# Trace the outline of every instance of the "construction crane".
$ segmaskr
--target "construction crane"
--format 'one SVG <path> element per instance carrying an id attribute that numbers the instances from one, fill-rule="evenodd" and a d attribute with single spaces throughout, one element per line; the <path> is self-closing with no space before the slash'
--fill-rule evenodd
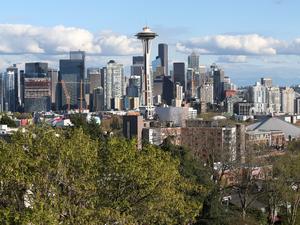
<path id="1" fill-rule="evenodd" d="M 66 84 L 76 84 L 80 83 L 80 97 L 78 98 L 80 101 L 80 105 L 79 112 L 81 113 L 83 110 L 83 99 L 84 101 L 83 92 L 83 80 L 80 80 L 80 82 L 70 82 L 62 80 L 60 82 L 62 85 L 63 90 L 64 94 L 66 97 L 67 110 L 70 111 L 70 103 L 71 99 L 70 94 L 67 89 Z M 87 83 L 91 83 L 89 82 L 84 82 Z"/>

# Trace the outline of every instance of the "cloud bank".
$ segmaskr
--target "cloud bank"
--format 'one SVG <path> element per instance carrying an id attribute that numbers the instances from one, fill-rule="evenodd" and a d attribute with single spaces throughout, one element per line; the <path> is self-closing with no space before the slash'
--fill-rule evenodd
<path id="1" fill-rule="evenodd" d="M 245 35 L 219 35 L 199 37 L 192 38 L 188 40 L 176 43 L 176 50 L 180 52 L 188 54 L 195 51 L 201 54 L 216 55 L 300 55 L 300 37 L 292 41 L 288 42 L 284 40 L 281 40 L 270 37 L 266 37 L 256 34 L 247 34 Z"/>
<path id="2" fill-rule="evenodd" d="M 88 30 L 74 27 L 66 27 L 61 25 L 52 27 L 39 27 L 30 25 L 18 24 L 0 24 L 0 54 L 61 54 L 69 52 L 71 50 L 83 50 L 91 54 L 116 56 L 119 55 L 129 55 L 141 53 L 141 46 L 138 40 L 133 37 L 117 34 L 110 31 L 103 31 L 98 34 L 94 34 L 89 31 Z"/>

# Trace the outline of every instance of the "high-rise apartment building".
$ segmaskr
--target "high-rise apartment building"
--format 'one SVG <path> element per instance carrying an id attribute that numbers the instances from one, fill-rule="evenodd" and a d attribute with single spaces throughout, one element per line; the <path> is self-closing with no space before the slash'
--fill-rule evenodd
<path id="1" fill-rule="evenodd" d="M 260 84 L 262 83 L 258 82 L 257 81 L 256 85 L 250 87 L 249 91 L 250 97 L 250 102 L 252 102 L 254 106 L 254 110 L 255 114 L 266 114 L 267 112 L 267 105 L 268 101 L 267 94 L 267 87 Z"/>
<path id="2" fill-rule="evenodd" d="M 279 113 L 281 110 L 281 95 L 279 87 L 270 87 L 267 89 L 268 103 L 268 107 L 270 112 L 273 113 Z"/>
<path id="3" fill-rule="evenodd" d="M 281 102 L 282 112 L 288 114 L 294 114 L 294 108 L 295 92 L 293 88 L 285 87 L 285 88 L 281 90 Z"/>
<path id="4" fill-rule="evenodd" d="M 112 99 L 117 98 L 121 98 L 123 95 L 123 86 L 124 78 L 123 69 L 123 65 L 121 64 L 116 63 L 114 60 L 110 60 L 107 65 L 107 66 L 103 68 L 104 84 L 104 102 L 106 109 L 111 109 L 111 103 Z"/>

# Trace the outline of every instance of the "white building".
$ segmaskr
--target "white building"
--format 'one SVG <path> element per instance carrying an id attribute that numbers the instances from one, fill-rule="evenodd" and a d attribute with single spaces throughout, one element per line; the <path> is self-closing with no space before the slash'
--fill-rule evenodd
<path id="1" fill-rule="evenodd" d="M 181 83 L 176 83 L 175 86 L 175 99 L 174 106 L 177 107 L 181 107 L 182 102 L 183 98 L 183 87 L 179 84 Z"/>
<path id="2" fill-rule="evenodd" d="M 251 86 L 249 91 L 250 97 L 250 102 L 252 102 L 254 106 L 254 110 L 255 114 L 266 114 L 267 112 L 267 105 L 268 101 L 267 96 L 267 87 L 262 85 L 258 82 L 253 86 Z"/>
<path id="3" fill-rule="evenodd" d="M 105 105 L 106 109 L 111 109 L 111 99 L 116 98 L 121 98 L 123 95 L 124 90 L 123 85 L 124 87 L 124 82 L 123 65 L 121 64 L 116 63 L 114 60 L 110 60 L 107 65 L 107 67 L 103 68 L 104 84 L 104 97 Z"/>

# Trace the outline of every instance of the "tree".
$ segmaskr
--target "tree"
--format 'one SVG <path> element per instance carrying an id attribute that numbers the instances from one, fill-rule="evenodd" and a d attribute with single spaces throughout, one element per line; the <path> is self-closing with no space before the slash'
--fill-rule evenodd
<path id="1" fill-rule="evenodd" d="M 85 134 L 89 135 L 92 139 L 97 140 L 103 140 L 104 137 L 103 132 L 100 125 L 98 124 L 94 118 L 90 118 L 92 119 L 89 121 L 86 120 L 86 116 L 81 114 L 74 114 L 70 116 L 70 119 L 73 124 L 75 129 L 81 128 Z"/>
<path id="2" fill-rule="evenodd" d="M 1 189 L 0 220 L 2 224 L 57 224 L 61 223 L 66 224 L 93 224 L 94 205 L 96 200 L 96 177 L 98 171 L 96 167 L 97 163 L 97 144 L 89 139 L 80 129 L 74 131 L 67 136 L 62 131 L 44 127 L 38 128 L 36 127 L 25 133 L 19 132 L 14 135 L 10 143 L 1 142 L 0 173 Z"/>
<path id="3" fill-rule="evenodd" d="M 296 225 L 297 219 L 300 203 L 300 155 L 288 154 L 283 157 L 275 163 L 274 168 L 274 182 L 276 182 L 276 186 L 274 187 L 274 191 L 280 198 L 280 204 L 284 210 L 281 213 L 284 215 L 286 223 L 289 225 Z"/>
<path id="4" fill-rule="evenodd" d="M 19 131 L 13 135 L 9 141 L 0 140 L 0 224 L 7 224 L 147 224 L 186 224 L 193 221 L 201 206 L 201 201 L 192 200 L 192 194 L 199 195 L 203 190 L 193 182 L 180 174 L 179 167 L 180 162 L 172 157 L 169 152 L 163 152 L 160 148 L 148 145 L 141 150 L 137 149 L 135 141 L 130 141 L 120 138 L 105 139 L 101 141 L 92 139 L 81 128 L 64 130 L 52 128 L 44 125 L 37 127 L 29 127 L 26 132 Z"/>
<path id="5" fill-rule="evenodd" d="M 8 126 L 9 127 L 16 127 L 16 124 L 14 120 L 10 118 L 7 114 L 6 114 L 2 115 L 2 116 L 0 120 L 0 124 L 4 124 Z"/>
<path id="6" fill-rule="evenodd" d="M 104 198 L 103 206 L 108 210 L 114 212 L 118 211 L 122 215 L 134 220 L 136 224 L 185 224 L 194 219 L 199 209 L 201 203 L 197 202 L 191 201 L 186 194 L 188 192 L 196 192 L 200 190 L 181 176 L 178 170 L 179 161 L 172 158 L 169 153 L 161 151 L 160 149 L 151 145 L 147 145 L 141 150 L 137 150 L 135 141 L 128 142 L 122 139 L 113 138 L 109 140 L 106 147 L 102 148 L 100 168 L 101 194 Z M 133 223 L 128 221 L 125 224 Z"/>

